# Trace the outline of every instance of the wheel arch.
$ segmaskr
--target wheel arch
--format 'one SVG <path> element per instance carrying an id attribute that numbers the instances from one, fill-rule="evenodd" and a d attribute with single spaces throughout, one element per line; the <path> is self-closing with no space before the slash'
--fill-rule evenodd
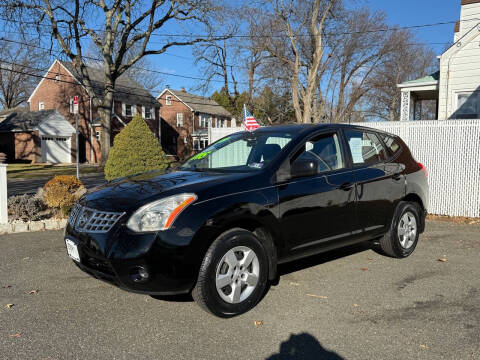
<path id="1" fill-rule="evenodd" d="M 416 203 L 420 206 L 421 211 L 420 218 L 420 232 L 423 232 L 425 228 L 425 221 L 426 209 L 421 198 L 418 194 L 414 193 L 408 193 L 403 199 L 403 201 L 409 202 Z"/>

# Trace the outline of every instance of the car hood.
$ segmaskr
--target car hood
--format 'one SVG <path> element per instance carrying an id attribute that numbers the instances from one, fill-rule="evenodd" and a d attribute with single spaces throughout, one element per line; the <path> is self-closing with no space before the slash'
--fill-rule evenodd
<path id="1" fill-rule="evenodd" d="M 177 171 L 173 170 L 168 172 L 162 171 L 155 171 L 132 176 L 115 180 L 95 188 L 89 190 L 82 200 L 83 204 L 91 208 L 107 211 L 123 211 L 128 212 L 133 211 L 148 202 L 156 200 L 166 196 L 187 192 L 197 193 L 200 201 L 208 199 L 205 190 L 212 187 L 216 188 L 215 195 L 218 195 L 218 189 L 224 188 L 217 186 L 227 182 L 239 180 L 250 174 L 204 172 L 198 171 Z"/>

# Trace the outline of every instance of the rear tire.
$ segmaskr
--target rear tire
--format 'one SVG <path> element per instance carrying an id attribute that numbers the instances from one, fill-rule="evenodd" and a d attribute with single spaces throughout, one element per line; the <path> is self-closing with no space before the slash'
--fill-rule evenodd
<path id="1" fill-rule="evenodd" d="M 209 248 L 202 262 L 196 284 L 192 292 L 192 296 L 199 306 L 208 312 L 220 317 L 232 317 L 246 312 L 255 306 L 262 298 L 266 288 L 268 276 L 268 261 L 267 254 L 261 242 L 252 232 L 239 228 L 235 228 L 220 235 Z"/>
<path id="2" fill-rule="evenodd" d="M 386 234 L 378 241 L 382 252 L 389 257 L 402 258 L 408 257 L 414 250 L 417 244 L 420 231 L 421 221 L 420 215 L 422 211 L 418 203 L 402 201 L 398 204 L 394 214 L 390 228 Z"/>

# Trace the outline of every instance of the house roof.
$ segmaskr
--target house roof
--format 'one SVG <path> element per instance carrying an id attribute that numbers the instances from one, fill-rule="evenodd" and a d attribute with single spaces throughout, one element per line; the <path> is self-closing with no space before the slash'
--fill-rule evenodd
<path id="1" fill-rule="evenodd" d="M 114 100 L 134 104 L 145 104 L 158 105 L 158 101 L 150 94 L 150 92 L 128 75 L 124 73 L 116 80 Z M 101 98 L 102 97 L 105 84 L 104 79 L 105 75 L 103 69 L 87 66 L 87 71 L 96 95 Z M 59 63 L 63 66 L 81 83 L 82 76 L 71 62 L 59 61 Z"/>
<path id="2" fill-rule="evenodd" d="M 28 132 L 38 130 L 43 134 L 54 135 L 62 135 L 67 134 L 71 135 L 75 130 L 61 114 L 56 110 L 42 110 L 33 112 L 21 110 L 13 110 L 0 124 L 0 132 Z M 58 128 L 66 129 L 58 134 Z M 54 127 L 48 125 L 50 124 L 55 124 Z"/>
<path id="3" fill-rule="evenodd" d="M 166 89 L 157 97 L 159 98 L 166 90 L 176 97 L 195 112 L 228 117 L 232 116 L 225 108 L 212 99 L 189 93 L 183 90 Z"/>
<path id="4" fill-rule="evenodd" d="M 401 88 L 408 87 L 412 87 L 430 85 L 437 85 L 440 77 L 440 71 L 436 72 L 431 74 L 427 76 L 417 79 L 397 84 L 397 87 Z"/>

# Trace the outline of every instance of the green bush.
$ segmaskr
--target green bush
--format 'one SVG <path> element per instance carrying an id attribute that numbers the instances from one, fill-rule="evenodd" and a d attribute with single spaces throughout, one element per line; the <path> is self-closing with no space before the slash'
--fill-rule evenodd
<path id="1" fill-rule="evenodd" d="M 168 161 L 158 141 L 153 134 L 144 120 L 137 114 L 118 135 L 114 138 L 114 145 L 111 149 L 105 167 L 105 179 L 110 180 L 117 178 L 140 173 L 151 170 L 159 169 L 164 170 L 168 165 Z"/>

